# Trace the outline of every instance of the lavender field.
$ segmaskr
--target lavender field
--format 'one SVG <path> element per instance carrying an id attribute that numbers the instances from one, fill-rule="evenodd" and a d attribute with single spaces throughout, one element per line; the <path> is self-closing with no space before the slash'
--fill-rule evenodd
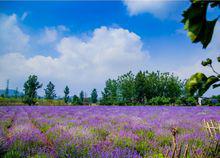
<path id="1" fill-rule="evenodd" d="M 128 158 L 151 157 L 162 157 L 172 145 L 172 139 L 171 128 L 175 127 L 178 129 L 177 142 L 181 142 L 194 148 L 198 156 L 206 149 L 210 139 L 202 125 L 202 119 L 220 121 L 220 107 L 175 107 L 157 106 L 151 107 L 147 106 L 137 107 L 124 107 L 116 106 L 112 107 L 104 106 L 91 107 L 85 106 L 76 106 L 72 107 L 68 106 L 57 107 L 25 106 L 18 106 L 16 107 L 0 107 L 0 145 L 1 157 L 81 157 L 104 158 Z"/>

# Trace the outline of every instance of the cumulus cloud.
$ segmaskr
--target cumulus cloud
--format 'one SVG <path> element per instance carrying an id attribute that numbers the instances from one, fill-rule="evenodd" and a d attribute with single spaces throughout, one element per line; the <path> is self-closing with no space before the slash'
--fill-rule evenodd
<path id="1" fill-rule="evenodd" d="M 134 33 L 122 28 L 115 28 L 101 27 L 94 30 L 92 35 L 85 40 L 75 36 L 68 36 L 62 37 L 60 41 L 54 45 L 55 49 L 59 52 L 59 56 L 55 57 L 42 55 L 35 55 L 31 57 L 27 57 L 20 51 L 11 51 L 1 56 L 0 61 L 0 82 L 4 82 L 7 78 L 12 79 L 13 84 L 21 84 L 20 82 L 25 80 L 29 74 L 34 74 L 38 75 L 40 80 L 45 84 L 50 80 L 56 84 L 56 88 L 59 95 L 62 95 L 64 86 L 68 84 L 73 92 L 78 92 L 82 89 L 87 91 L 93 88 L 102 88 L 106 79 L 115 77 L 131 70 L 136 71 L 141 69 L 145 69 L 149 58 L 149 53 L 141 48 L 143 44 L 139 36 Z M 54 41 L 55 35 L 53 35 L 54 37 L 47 41 Z"/>
<path id="2" fill-rule="evenodd" d="M 0 15 L 0 54 L 2 54 L 12 52 L 17 52 L 26 50 L 28 46 L 29 40 L 30 39 L 29 35 L 25 34 L 18 25 L 17 16 L 14 14 L 8 16 L 1 14 Z"/>
<path id="3" fill-rule="evenodd" d="M 58 34 L 57 30 L 54 28 L 50 28 L 46 27 L 44 30 L 44 31 L 39 41 L 39 43 L 44 43 L 42 44 L 49 43 L 53 42 L 57 40 Z"/>
<path id="4" fill-rule="evenodd" d="M 136 1 L 130 0 L 124 0 L 124 4 L 126 5 L 128 11 L 131 16 L 146 12 L 153 14 L 155 17 L 162 18 L 166 17 L 168 13 L 168 5 L 167 1 L 161 0 L 163 1 L 155 0 L 156 1 L 148 0 L 140 0 Z"/>
<path id="5" fill-rule="evenodd" d="M 41 33 L 39 38 L 39 44 L 46 44 L 56 42 L 62 38 L 63 34 L 64 33 L 69 31 L 69 27 L 68 29 L 67 27 L 63 25 L 59 25 L 55 27 L 45 27 Z"/>

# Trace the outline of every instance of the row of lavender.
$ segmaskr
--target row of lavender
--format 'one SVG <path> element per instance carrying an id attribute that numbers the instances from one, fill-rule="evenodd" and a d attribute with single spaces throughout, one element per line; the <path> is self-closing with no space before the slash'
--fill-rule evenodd
<path id="1" fill-rule="evenodd" d="M 202 153 L 202 151 L 206 149 L 210 139 L 202 126 L 202 119 L 220 121 L 220 107 L 163 107 L 159 106 L 151 107 L 117 107 L 119 106 L 111 107 L 106 106 L 92 107 L 85 106 L 65 107 L 23 107 L 19 106 L 17 107 L 0 107 L 0 146 L 1 154 L 5 157 L 68 157 L 118 158 L 149 157 L 151 156 L 158 157 L 165 153 L 171 145 L 172 139 L 170 130 L 173 126 L 178 128 L 178 141 L 194 147 L 198 155 Z"/>

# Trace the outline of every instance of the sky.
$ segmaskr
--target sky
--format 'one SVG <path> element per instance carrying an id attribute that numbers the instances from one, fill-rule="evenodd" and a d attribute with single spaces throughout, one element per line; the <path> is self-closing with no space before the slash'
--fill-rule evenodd
<path id="1" fill-rule="evenodd" d="M 22 92 L 24 82 L 30 74 L 34 74 L 38 76 L 40 82 L 43 83 L 43 87 L 38 94 L 43 95 L 44 89 L 49 81 L 53 82 L 56 87 L 56 92 L 58 96 L 62 96 L 64 87 L 68 85 L 70 89 L 71 95 L 78 94 L 83 89 L 89 96 L 92 89 L 96 88 L 100 94 L 108 78 L 114 78 L 130 71 L 137 72 L 141 70 L 168 72 L 173 73 L 178 76 L 183 80 L 186 79 L 196 72 L 202 72 L 208 75 L 212 74 L 211 70 L 201 66 L 200 62 L 208 57 L 215 59 L 219 52 L 220 45 L 219 41 L 220 29 L 220 25 L 218 21 L 214 31 L 213 39 L 207 49 L 202 49 L 201 44 L 192 44 L 183 28 L 183 24 L 180 22 L 182 18 L 182 12 L 191 4 L 187 1 L 135 1 L 125 0 L 121 1 L 72 1 L 60 2 L 56 1 L 42 2 L 14 2 L 0 1 L 0 89 L 6 88 L 6 79 L 10 80 L 10 89 L 14 89 L 17 87 Z M 215 10 L 208 11 L 208 18 L 212 19 L 220 13 Z M 209 96 L 215 94 L 220 94 L 220 89 L 211 90 L 204 95 Z M 214 67 L 220 71 L 220 66 L 214 62 Z"/>

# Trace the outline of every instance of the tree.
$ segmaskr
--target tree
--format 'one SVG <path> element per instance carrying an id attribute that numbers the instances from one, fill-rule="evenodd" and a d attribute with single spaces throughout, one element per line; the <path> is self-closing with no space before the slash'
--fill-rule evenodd
<path id="1" fill-rule="evenodd" d="M 141 71 L 139 71 L 136 76 L 135 79 L 135 90 L 136 98 L 139 103 L 144 103 L 145 95 L 146 97 L 145 93 L 146 95 L 145 91 L 146 93 L 145 89 L 146 91 L 145 80 L 145 73 Z"/>
<path id="2" fill-rule="evenodd" d="M 132 103 L 134 101 L 135 95 L 135 77 L 134 75 L 131 71 L 129 72 L 128 73 L 118 77 L 118 84 L 119 94 L 122 99 L 123 102 L 128 103 Z"/>
<path id="3" fill-rule="evenodd" d="M 24 83 L 24 103 L 26 103 L 30 105 L 34 105 L 36 102 L 37 94 L 37 90 L 42 87 L 42 83 L 41 85 L 38 81 L 38 77 L 35 75 L 31 75 L 27 78 L 29 79 Z"/>
<path id="4" fill-rule="evenodd" d="M 91 102 L 93 103 L 97 103 L 97 96 L 98 98 L 97 90 L 95 89 L 93 89 L 91 95 Z"/>
<path id="5" fill-rule="evenodd" d="M 55 85 L 50 81 L 48 84 L 46 89 L 44 89 L 45 93 L 45 98 L 48 99 L 54 99 L 56 97 L 55 90 Z"/>
<path id="6" fill-rule="evenodd" d="M 67 103 L 68 103 L 69 99 L 69 87 L 67 85 L 64 90 L 64 102 Z"/>
<path id="7" fill-rule="evenodd" d="M 79 95 L 81 104 L 83 104 L 84 100 L 84 92 L 82 90 Z"/>
<path id="8" fill-rule="evenodd" d="M 111 105 L 116 103 L 118 98 L 118 84 L 116 80 L 114 80 L 108 79 L 105 84 L 105 87 L 103 92 L 102 93 L 102 101 L 101 99 L 102 104 Z"/>
<path id="9" fill-rule="evenodd" d="M 183 18 L 182 23 L 184 23 L 184 28 L 187 32 L 188 30 L 188 35 L 192 42 L 194 43 L 201 42 L 203 46 L 203 48 L 206 48 L 209 44 L 212 38 L 213 33 L 215 25 L 218 19 L 218 17 L 212 20 L 207 20 L 207 15 L 208 5 L 212 8 L 220 7 L 220 1 L 204 1 L 192 0 L 191 5 L 188 9 L 183 12 Z M 215 71 L 212 65 L 212 60 L 208 58 L 207 57 L 206 61 L 202 61 L 201 65 L 205 66 L 209 66 L 211 68 L 215 75 L 210 76 L 208 77 L 204 74 L 199 72 L 191 76 L 189 80 L 187 81 L 186 88 L 188 92 L 189 95 L 199 97 L 203 95 L 210 87 L 216 88 L 220 86 L 220 83 L 218 83 L 220 80 L 220 74 Z M 218 62 L 220 62 L 220 57 L 217 57 Z"/>
<path id="10" fill-rule="evenodd" d="M 72 99 L 72 104 L 75 105 L 80 105 L 81 103 L 79 97 L 76 95 L 74 95 Z"/>

